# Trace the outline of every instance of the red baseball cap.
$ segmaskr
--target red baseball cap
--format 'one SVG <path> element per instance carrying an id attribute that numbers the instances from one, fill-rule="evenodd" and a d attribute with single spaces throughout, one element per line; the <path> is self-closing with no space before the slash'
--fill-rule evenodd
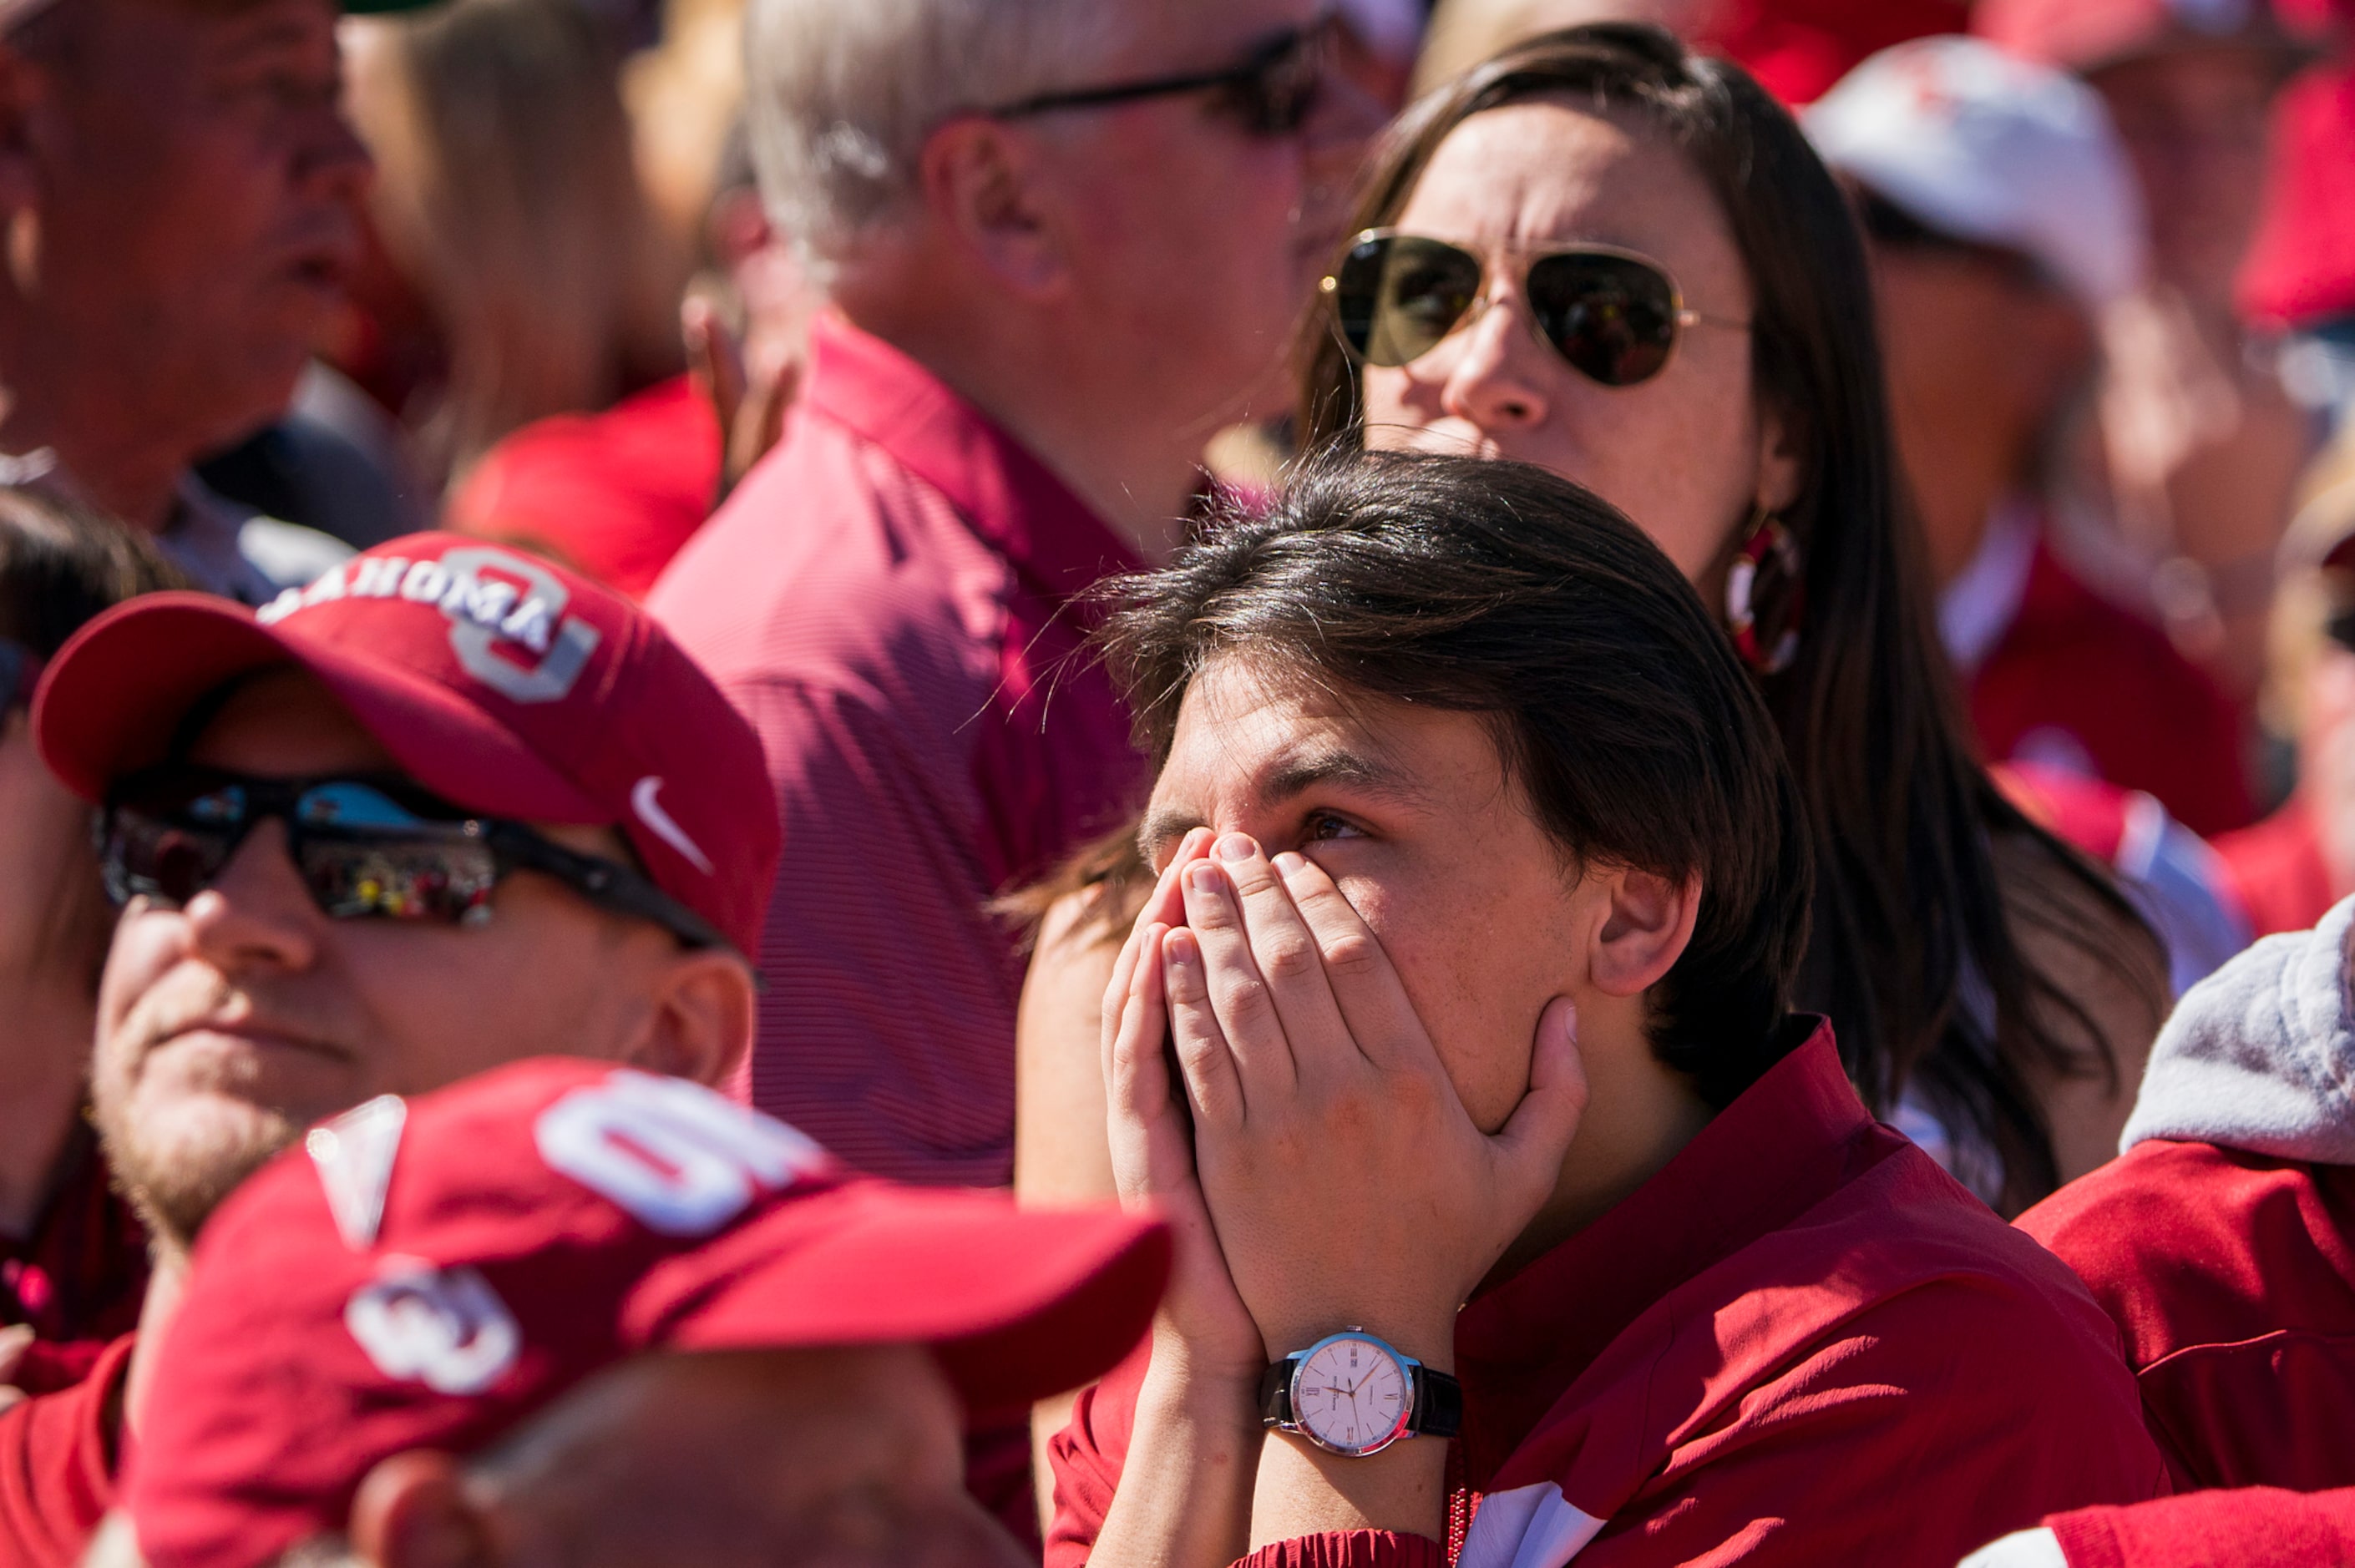
<path id="1" fill-rule="evenodd" d="M 49 662 L 32 719 L 44 759 L 71 790 L 95 802 L 123 776 L 164 758 L 183 722 L 199 702 L 239 676 L 292 662 L 314 673 L 420 784 L 468 811 L 532 822 L 619 826 L 656 885 L 754 955 L 780 851 L 779 814 L 758 736 L 700 668 L 644 610 L 618 594 L 536 556 L 453 534 L 419 534 L 375 547 L 256 612 L 217 597 L 178 592 L 144 596 L 94 620 Z"/>
<path id="2" fill-rule="evenodd" d="M 576 1058 L 518 1063 L 412 1101 L 387 1096 L 321 1126 L 241 1187 L 204 1228 L 183 1302 L 168 1330 L 123 1499 L 152 1568 L 248 1568 L 346 1524 L 357 1487 L 378 1461 L 415 1448 L 463 1455 L 482 1449 L 601 1369 L 646 1352 L 928 1343 L 974 1414 L 1007 1411 L 1100 1375 L 1136 1345 L 1149 1325 L 1170 1266 L 1166 1228 L 1114 1210 L 1024 1213 L 999 1193 L 911 1188 L 851 1176 L 801 1133 L 691 1083 Z"/>
<path id="3" fill-rule="evenodd" d="M 2021 57 L 2078 73 L 2087 73 L 2133 58 L 2182 48 L 2221 43 L 2255 48 L 2279 56 L 2285 74 L 2314 56 L 2310 46 L 2286 30 L 2270 0 L 1980 0 L 1972 14 L 1972 31 Z"/>

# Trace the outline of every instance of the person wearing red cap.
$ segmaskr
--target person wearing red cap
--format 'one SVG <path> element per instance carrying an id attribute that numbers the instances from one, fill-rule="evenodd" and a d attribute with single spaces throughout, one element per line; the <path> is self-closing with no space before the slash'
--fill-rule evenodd
<path id="1" fill-rule="evenodd" d="M 153 535 L 198 586 L 255 603 L 349 552 L 325 535 L 252 515 L 201 484 L 191 465 L 277 418 L 341 302 L 340 281 L 355 261 L 369 158 L 340 111 L 336 29 L 340 9 L 401 9 L 417 0 L 0 0 L 0 479 L 47 483 Z"/>
<path id="2" fill-rule="evenodd" d="M 191 1243 L 219 1200 L 311 1123 L 379 1095 L 429 1091 L 504 1061 L 552 1052 L 617 1060 L 716 1084 L 733 1071 L 751 1036 L 755 988 L 748 959 L 779 854 L 774 807 L 755 736 L 677 644 L 625 599 L 533 558 L 451 535 L 394 540 L 256 612 L 187 592 L 144 597 L 91 623 L 64 648 L 45 674 L 33 721 L 45 760 L 69 789 L 101 807 L 101 857 L 110 891 L 125 906 L 101 984 L 92 1102 L 105 1152 L 156 1240 L 156 1271 L 140 1324 L 79 1388 L 0 1414 L 0 1563 L 69 1563 L 110 1491 L 115 1408 L 136 1436 Z"/>
<path id="3" fill-rule="evenodd" d="M 1006 1408 L 1103 1372 L 1144 1332 L 1167 1275 L 1168 1238 L 1160 1224 L 1114 1208 L 1031 1214 L 996 1194 L 927 1192 L 854 1177 L 800 1133 L 691 1083 L 608 1065 L 541 1057 L 414 1098 L 385 1095 L 315 1128 L 221 1206 L 197 1247 L 114 1522 L 90 1561 L 166 1568 L 250 1568 L 292 1561 L 408 1568 L 505 1564 L 753 1565 L 789 1562 L 1017 1568 L 1021 1554 L 962 1489 L 959 1413 Z"/>
<path id="4" fill-rule="evenodd" d="M 2267 184 L 2268 122 L 2278 90 L 2315 51 L 2283 22 L 2291 8 L 2270 0 L 1982 0 L 1972 15 L 1974 31 L 2014 54 L 2080 75 L 2101 94 L 2129 155 L 2147 215 L 2151 252 L 2150 283 L 2111 313 L 2104 330 L 2106 360 L 2096 434 L 2068 455 L 2075 484 L 2111 500 L 2120 576 L 2135 579 L 2186 652 L 2206 664 L 2236 700 L 2253 697 L 2262 671 L 2275 549 L 2291 515 L 2293 489 L 2316 440 L 2308 418 L 2289 397 L 2272 344 L 2242 320 L 2235 287 L 2257 230 Z"/>

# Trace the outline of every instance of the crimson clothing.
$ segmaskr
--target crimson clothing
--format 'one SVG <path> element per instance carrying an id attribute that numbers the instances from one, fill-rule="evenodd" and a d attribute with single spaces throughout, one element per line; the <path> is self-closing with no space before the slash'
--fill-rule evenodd
<path id="1" fill-rule="evenodd" d="M 2119 1326 L 2148 1422 L 2182 1489 L 2267 1486 L 2309 1490 L 2355 1485 L 2355 1167 L 2300 1161 L 2200 1142 L 2147 1140 L 2022 1215 L 2019 1224 L 2071 1264 Z"/>
<path id="2" fill-rule="evenodd" d="M 1713 7 L 1698 40 L 1739 61 L 1786 104 L 1806 104 L 1823 94 L 1862 60 L 1883 48 L 1920 37 L 1967 31 L 1966 0 L 1729 0 Z"/>
<path id="3" fill-rule="evenodd" d="M 2257 937 L 2305 929 L 2315 925 L 2339 899 L 2322 852 L 2318 821 L 2304 801 L 2296 798 L 2259 823 L 2218 837 L 2213 845 L 2225 864 L 2229 883 Z"/>
<path id="4" fill-rule="evenodd" d="M 2048 1520 L 2071 1568 L 2310 1568 L 2355 1563 L 2355 1490 L 2307 1496 L 2270 1489 L 2197 1493 L 2126 1508 L 2103 1507 L 2062 1515 Z"/>
<path id="5" fill-rule="evenodd" d="M 1010 1181 L 1014 1108 L 1013 1039 L 1021 964 L 1010 932 L 984 910 L 992 895 L 1039 875 L 1139 801 L 1146 776 L 1111 681 L 1084 656 L 1073 594 L 1141 562 L 1045 465 L 913 359 L 831 316 L 815 324 L 805 380 L 782 440 L 674 564 L 648 603 L 752 722 L 763 739 L 781 804 L 786 849 L 762 943 L 760 1029 L 743 1087 L 755 1106 L 800 1128 L 857 1168 L 904 1181 L 997 1185 Z"/>
<path id="6" fill-rule="evenodd" d="M 2043 762 L 2148 793 L 2193 832 L 2209 838 L 2250 822 L 2254 810 L 2245 761 L 2245 726 L 2241 710 L 2206 675 L 2180 654 L 2159 628 L 2099 595 L 2071 571 L 2041 537 L 2035 541 L 2014 614 L 1980 657 L 1960 659 L 1972 721 L 1988 759 Z"/>
<path id="7" fill-rule="evenodd" d="M 472 469 L 448 499 L 445 524 L 454 530 L 525 544 L 636 599 L 645 596 L 679 549 L 711 514 L 721 475 L 721 435 L 712 408 L 684 374 L 623 400 L 602 413 L 563 415 L 535 421 L 503 439 Z"/>
<path id="8" fill-rule="evenodd" d="M 1874 1121 L 1847 1082 L 1828 1025 L 1720 1115 L 1657 1176 L 1599 1221 L 1462 1309 L 1455 1366 L 1465 1390 L 1461 1471 L 1478 1501 L 1457 1561 L 1470 1568 L 1600 1568 L 1674 1563 L 1949 1568 L 1972 1549 L 2057 1510 L 2160 1496 L 2166 1469 L 2143 1426 L 2113 1329 L 2064 1267 L 1973 1198 L 1902 1136 Z M 1074 1568 L 1086 1558 L 1118 1481 L 1143 1368 L 1134 1361 L 1085 1396 L 1054 1447 L 1059 1489 L 1047 1568 Z M 1252 1568 L 1439 1568 L 1436 1543 L 1361 1531 L 1306 1538 L 1253 1553 Z"/>
<path id="9" fill-rule="evenodd" d="M 0 1568 L 73 1568 L 115 1496 L 114 1432 L 117 1425 L 120 1390 L 136 1340 L 127 1333 L 110 1345 L 88 1379 L 62 1392 L 31 1397 L 0 1413 Z"/>
<path id="10" fill-rule="evenodd" d="M 92 1129 L 79 1121 L 58 1166 L 49 1198 L 30 1234 L 20 1239 L 0 1234 L 0 1325 L 29 1324 L 44 1343 L 37 1351 L 29 1382 L 20 1371 L 17 1386 L 40 1389 L 76 1380 L 95 1354 L 92 1341 L 109 1340 L 135 1328 L 143 1304 L 148 1271 L 145 1233 L 112 1188 Z"/>

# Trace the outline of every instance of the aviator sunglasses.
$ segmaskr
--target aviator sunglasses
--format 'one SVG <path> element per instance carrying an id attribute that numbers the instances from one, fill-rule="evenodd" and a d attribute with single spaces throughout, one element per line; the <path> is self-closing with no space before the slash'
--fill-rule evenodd
<path id="1" fill-rule="evenodd" d="M 257 823 L 274 817 L 285 825 L 288 853 L 319 911 L 336 920 L 373 918 L 440 925 L 482 924 L 489 920 L 491 893 L 517 869 L 538 872 L 562 882 L 602 908 L 654 921 L 695 948 L 726 948 L 727 940 L 707 922 L 630 867 L 562 848 L 522 823 L 472 815 L 402 780 L 369 778 L 263 779 L 180 762 L 136 773 L 110 791 L 98 826 L 101 868 L 108 894 L 119 906 L 137 895 L 181 906 L 214 883 Z"/>
<path id="2" fill-rule="evenodd" d="M 1329 15 L 1308 26 L 1288 29 L 1269 38 L 1238 64 L 1219 70 L 1164 77 L 1092 88 L 1045 92 L 986 111 L 991 119 L 1014 119 L 1056 111 L 1090 108 L 1200 91 L 1216 92 L 1220 108 L 1240 122 L 1248 133 L 1269 140 L 1296 134 L 1319 101 L 1338 19 Z"/>
<path id="3" fill-rule="evenodd" d="M 1686 309 L 1678 287 L 1660 265 L 1634 252 L 1590 245 L 1537 252 L 1524 275 L 1523 293 L 1540 338 L 1579 373 L 1608 387 L 1634 387 L 1659 374 L 1670 358 L 1680 330 L 1704 324 L 1747 332 L 1749 324 Z M 1355 357 L 1372 365 L 1398 368 L 1419 359 L 1493 302 L 1482 259 L 1456 244 L 1386 228 L 1359 234 L 1334 274 L 1323 280 L 1323 291 L 1333 299 L 1342 339 Z"/>

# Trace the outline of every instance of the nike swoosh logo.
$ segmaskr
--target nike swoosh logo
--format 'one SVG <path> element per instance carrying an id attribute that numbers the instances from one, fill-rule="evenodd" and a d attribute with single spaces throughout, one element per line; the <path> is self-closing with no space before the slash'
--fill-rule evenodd
<path id="1" fill-rule="evenodd" d="M 648 776 L 639 780 L 633 789 L 631 799 L 633 810 L 646 827 L 706 875 L 714 874 L 714 866 L 709 858 L 661 806 L 657 798 L 664 780 L 657 776 Z"/>

